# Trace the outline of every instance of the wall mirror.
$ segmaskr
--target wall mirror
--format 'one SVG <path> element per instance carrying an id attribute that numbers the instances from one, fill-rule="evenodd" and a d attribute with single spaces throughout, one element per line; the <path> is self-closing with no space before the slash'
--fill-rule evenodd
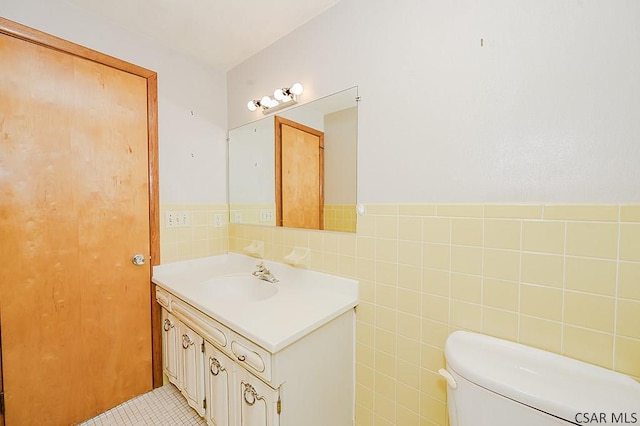
<path id="1" fill-rule="evenodd" d="M 230 223 L 264 225 L 346 232 L 356 232 L 357 86 L 305 104 L 280 111 L 254 122 L 229 130 L 228 169 Z"/>

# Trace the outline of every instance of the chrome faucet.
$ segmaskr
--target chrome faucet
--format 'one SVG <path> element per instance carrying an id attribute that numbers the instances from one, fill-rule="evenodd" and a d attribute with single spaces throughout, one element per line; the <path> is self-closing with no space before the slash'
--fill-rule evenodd
<path id="1" fill-rule="evenodd" d="M 255 276 L 259 279 L 272 283 L 278 282 L 279 280 L 273 275 L 271 273 L 265 266 L 263 262 L 259 262 L 256 266 L 257 268 L 258 269 L 251 274 Z"/>

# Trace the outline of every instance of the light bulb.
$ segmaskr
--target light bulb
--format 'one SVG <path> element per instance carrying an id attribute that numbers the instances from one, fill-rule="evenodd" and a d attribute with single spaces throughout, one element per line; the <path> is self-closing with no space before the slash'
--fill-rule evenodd
<path id="1" fill-rule="evenodd" d="M 295 95 L 299 95 L 303 93 L 303 88 L 302 84 L 298 83 L 294 83 L 289 90 L 292 93 Z"/>
<path id="2" fill-rule="evenodd" d="M 265 95 L 265 96 L 261 98 L 260 103 L 263 107 L 270 107 L 272 99 L 270 97 Z"/>
<path id="3" fill-rule="evenodd" d="M 255 101 L 252 100 L 247 103 L 247 108 L 251 111 L 255 111 L 257 108 Z"/>
<path id="4" fill-rule="evenodd" d="M 284 96 L 283 90 L 281 89 L 276 89 L 274 92 L 274 97 L 275 99 L 280 101 L 283 100 Z"/>
<path id="5" fill-rule="evenodd" d="M 269 105 L 270 108 L 276 107 L 278 104 L 279 106 L 279 104 L 278 100 L 272 99 L 271 98 Z"/>
<path id="6" fill-rule="evenodd" d="M 283 103 L 291 101 L 292 99 L 291 95 L 286 95 L 288 96 L 283 96 L 283 98 L 281 100 Z"/>

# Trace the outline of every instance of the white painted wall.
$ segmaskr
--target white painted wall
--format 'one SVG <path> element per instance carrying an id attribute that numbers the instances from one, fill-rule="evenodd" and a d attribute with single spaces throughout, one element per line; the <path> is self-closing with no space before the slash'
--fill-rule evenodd
<path id="1" fill-rule="evenodd" d="M 160 203 L 226 203 L 226 88 L 225 73 L 168 49 L 145 37 L 130 33 L 91 14 L 77 8 L 63 0 L 0 0 L 0 16 L 158 72 Z"/>
<path id="2" fill-rule="evenodd" d="M 275 205 L 275 151 L 274 147 L 275 131 L 274 116 L 270 116 L 260 120 L 230 131 L 228 152 L 229 156 L 229 204 L 260 204 Z"/>
<path id="3" fill-rule="evenodd" d="M 324 151 L 325 179 L 324 186 L 325 204 L 336 204 L 355 205 L 357 198 L 356 186 L 357 178 L 356 173 L 357 151 L 357 130 L 358 114 L 357 107 L 351 107 L 324 116 Z"/>
<path id="4" fill-rule="evenodd" d="M 403 0 L 396 2 L 361 0 L 342 0 L 336 6 L 230 71 L 227 76 L 229 128 L 256 119 L 246 108 L 247 101 L 271 92 L 274 88 L 300 81 L 306 88 L 301 100 L 305 102 L 354 85 L 359 87 L 358 201 L 367 202 L 640 202 L 640 11 L 638 0 L 489 0 L 480 2 L 473 0 Z"/>

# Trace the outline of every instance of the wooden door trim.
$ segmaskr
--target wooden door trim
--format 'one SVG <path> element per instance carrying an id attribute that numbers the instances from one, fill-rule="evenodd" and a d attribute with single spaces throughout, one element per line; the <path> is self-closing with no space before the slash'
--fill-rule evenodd
<path id="1" fill-rule="evenodd" d="M 98 63 L 142 77 L 147 78 L 156 74 L 155 72 L 108 55 L 40 31 L 7 19 L 0 17 L 0 32 L 14 37 L 20 39 L 82 58 Z"/>
<path id="2" fill-rule="evenodd" d="M 144 68 L 43 32 L 4 18 L 0 17 L 0 33 L 104 65 L 147 79 L 148 158 L 149 166 L 149 204 L 150 268 L 160 263 L 159 185 L 158 168 L 158 130 L 157 73 Z M 155 285 L 150 281 L 151 293 L 151 308 L 152 366 L 153 387 L 156 388 L 162 385 L 162 358 L 160 308 L 155 301 Z"/>
<path id="3" fill-rule="evenodd" d="M 276 226 L 283 226 L 282 198 L 282 126 L 283 124 L 316 136 L 319 138 L 320 149 L 324 151 L 324 133 L 302 124 L 276 115 L 274 116 L 275 136 L 275 174 L 276 222 Z M 319 192 L 320 196 L 319 205 L 319 228 L 321 231 L 324 227 L 324 155 L 322 151 L 319 160 Z"/>

